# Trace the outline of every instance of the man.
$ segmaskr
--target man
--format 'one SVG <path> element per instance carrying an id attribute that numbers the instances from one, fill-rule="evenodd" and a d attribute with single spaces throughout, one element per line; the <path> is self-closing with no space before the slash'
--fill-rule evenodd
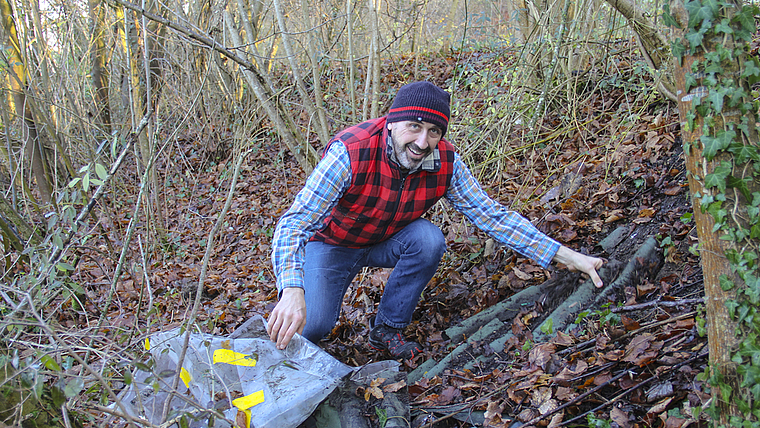
<path id="1" fill-rule="evenodd" d="M 367 121 L 343 130 L 332 139 L 323 157 L 288 210 L 279 221 L 274 235 L 272 259 L 280 298 L 268 321 L 268 333 L 279 349 L 284 349 L 297 331 L 315 344 L 331 331 L 339 316 L 343 297 L 354 276 L 365 266 L 392 268 L 368 339 L 373 347 L 386 350 L 396 359 L 411 359 L 422 351 L 420 345 L 404 338 L 400 331 L 409 324 L 422 291 L 435 273 L 445 249 L 445 239 L 439 228 L 421 216 L 442 197 L 477 226 L 501 243 L 546 267 L 553 261 L 565 264 L 570 269 L 586 273 L 599 288 L 603 285 L 597 271 L 604 261 L 571 250 L 538 231 L 529 221 L 492 200 L 482 189 L 450 143 L 444 139 L 450 116 L 449 93 L 428 82 L 415 82 L 402 87 L 397 94 L 387 116 Z"/>

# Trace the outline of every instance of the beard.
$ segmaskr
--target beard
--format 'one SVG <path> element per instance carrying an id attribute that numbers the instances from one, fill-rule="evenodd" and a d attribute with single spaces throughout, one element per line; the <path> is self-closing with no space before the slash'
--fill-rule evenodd
<path id="1" fill-rule="evenodd" d="M 413 142 L 407 143 L 405 144 L 397 142 L 391 137 L 393 144 L 394 153 L 397 161 L 403 168 L 410 170 L 415 170 L 432 151 L 430 148 L 421 151 Z M 414 159 L 409 156 L 410 151 L 415 154 L 421 155 L 421 159 Z"/>

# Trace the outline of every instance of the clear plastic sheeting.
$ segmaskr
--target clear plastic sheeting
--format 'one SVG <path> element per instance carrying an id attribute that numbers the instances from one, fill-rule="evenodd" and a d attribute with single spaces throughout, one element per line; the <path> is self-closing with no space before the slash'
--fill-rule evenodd
<path id="1" fill-rule="evenodd" d="M 223 337 L 191 332 L 188 347 L 180 372 L 180 382 L 176 391 L 171 394 L 171 386 L 177 373 L 178 359 L 182 349 L 186 333 L 179 329 L 154 334 L 147 339 L 145 345 L 152 357 L 144 364 L 140 364 L 131 384 L 120 397 L 131 415 L 158 425 L 162 423 L 165 401 L 172 396 L 166 420 L 177 422 L 179 426 L 200 427 L 229 427 L 235 425 L 247 428 L 281 428 L 296 427 L 309 417 L 314 410 L 353 369 L 337 360 L 299 335 L 295 335 L 284 351 L 278 350 L 266 333 L 265 321 L 260 316 L 252 319 L 230 337 Z"/>

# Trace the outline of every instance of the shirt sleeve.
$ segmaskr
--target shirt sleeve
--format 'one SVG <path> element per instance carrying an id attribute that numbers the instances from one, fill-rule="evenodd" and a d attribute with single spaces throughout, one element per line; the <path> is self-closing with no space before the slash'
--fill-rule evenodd
<path id="1" fill-rule="evenodd" d="M 445 196 L 455 209 L 462 213 L 476 226 L 490 235 L 494 239 L 513 250 L 532 259 L 544 267 L 548 267 L 561 245 L 540 231 L 525 218 L 516 212 L 507 209 L 502 205 L 492 199 L 481 187 L 461 158 L 456 153 L 451 186 Z"/>
<path id="2" fill-rule="evenodd" d="M 280 294 L 284 288 L 295 287 L 303 288 L 303 268 L 306 242 L 322 227 L 325 220 L 350 185 L 351 179 L 351 169 L 346 146 L 338 142 L 333 142 L 323 158 L 318 164 L 307 180 L 305 185 L 296 196 L 292 205 L 280 219 L 276 227 L 272 243 L 272 262 L 278 290 Z"/>

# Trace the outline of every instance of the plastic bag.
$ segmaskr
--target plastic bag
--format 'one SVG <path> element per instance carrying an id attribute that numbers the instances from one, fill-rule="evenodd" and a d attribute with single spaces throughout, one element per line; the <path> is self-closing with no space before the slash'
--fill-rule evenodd
<path id="1" fill-rule="evenodd" d="M 178 357 L 182 349 L 186 334 L 180 329 L 154 334 L 145 341 L 151 357 L 134 375 L 132 385 L 119 397 L 131 416 L 139 417 L 157 425 L 162 422 L 164 404 L 170 395 L 173 395 L 166 420 L 175 420 L 180 426 L 199 427 L 229 427 L 233 424 L 247 428 L 281 428 L 296 427 L 308 417 L 320 403 L 353 369 L 337 360 L 301 336 L 296 334 L 284 351 L 278 350 L 268 336 L 263 318 L 258 316 L 246 322 L 244 334 L 233 337 L 221 337 L 199 333 L 191 333 L 188 347 L 180 373 L 181 380 L 175 394 L 170 394 L 177 368 Z"/>

